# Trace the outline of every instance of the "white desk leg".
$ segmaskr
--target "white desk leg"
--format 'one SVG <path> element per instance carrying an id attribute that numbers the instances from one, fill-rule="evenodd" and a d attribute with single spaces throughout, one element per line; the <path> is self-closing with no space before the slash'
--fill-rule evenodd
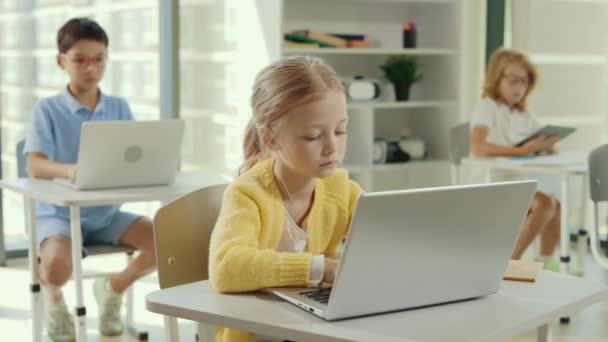
<path id="1" fill-rule="evenodd" d="M 568 217 L 568 177 L 565 175 L 561 175 L 561 203 L 560 232 L 560 268 L 561 272 L 568 272 L 569 268 L 570 257 L 569 252 L 569 240 Z"/>
<path id="2" fill-rule="evenodd" d="M 148 341 L 148 333 L 145 331 L 139 331 L 135 325 L 134 318 L 134 283 L 126 289 L 126 324 L 128 333 L 138 341 Z M 133 260 L 133 252 L 129 252 L 127 255 L 127 265 Z"/>
<path id="3" fill-rule="evenodd" d="M 590 191 L 588 177 L 586 173 L 583 177 L 582 196 L 582 212 L 583 218 L 582 227 L 579 229 L 577 237 L 577 267 L 581 272 L 581 276 L 584 276 L 585 266 L 584 261 L 587 250 L 588 236 L 589 231 L 594 228 L 592 218 L 592 204 L 590 198 Z"/>
<path id="4" fill-rule="evenodd" d="M 552 334 L 552 327 L 550 323 L 548 323 L 539 327 L 537 331 L 537 342 L 551 342 L 553 341 Z"/>
<path id="5" fill-rule="evenodd" d="M 568 216 L 568 175 L 561 175 L 561 206 L 560 229 L 560 271 L 563 273 L 567 273 L 570 269 L 569 241 Z M 565 316 L 560 318 L 560 322 L 566 324 L 570 322 L 570 317 Z"/>
<path id="6" fill-rule="evenodd" d="M 450 168 L 451 174 L 451 183 L 452 185 L 456 185 L 460 183 L 459 180 L 460 179 L 459 175 L 459 171 L 458 168 L 460 167 L 454 164 L 451 164 Z"/>
<path id="7" fill-rule="evenodd" d="M 179 342 L 179 333 L 177 321 L 177 318 L 165 315 L 164 318 L 165 336 L 165 340 L 168 342 Z"/>
<path id="8" fill-rule="evenodd" d="M 590 243 L 591 247 L 592 255 L 598 264 L 604 268 L 608 270 L 608 259 L 604 255 L 601 245 L 599 234 L 598 204 L 593 202 L 594 210 L 593 214 L 594 218 L 594 226 L 590 230 Z"/>
<path id="9" fill-rule="evenodd" d="M 26 207 L 26 223 L 29 240 L 29 248 L 28 257 L 30 272 L 30 286 L 32 315 L 32 341 L 37 342 L 42 341 L 42 316 L 41 289 L 38 276 L 39 269 L 38 256 L 38 248 L 36 234 L 35 201 L 28 196 L 24 196 Z"/>
<path id="10" fill-rule="evenodd" d="M 75 323 L 76 340 L 80 342 L 87 340 L 86 317 L 86 309 L 84 305 L 82 279 L 82 237 L 81 232 L 80 209 L 77 205 L 70 207 L 71 239 L 72 253 L 73 276 L 75 284 L 76 292 Z"/>
<path id="11" fill-rule="evenodd" d="M 133 290 L 134 284 L 133 284 L 127 289 L 126 298 L 126 324 L 129 330 L 134 327 L 133 310 Z M 129 265 L 133 258 L 133 253 L 129 252 L 128 254 L 127 252 L 127 265 L 128 263 Z"/>
<path id="12" fill-rule="evenodd" d="M 491 176 L 492 169 L 490 167 L 486 167 L 484 171 L 485 184 L 486 183 L 491 183 L 492 181 L 492 174 Z"/>
<path id="13" fill-rule="evenodd" d="M 197 331 L 198 337 L 197 341 L 202 342 L 211 342 L 215 341 L 215 326 L 211 324 L 201 322 L 197 322 Z"/>

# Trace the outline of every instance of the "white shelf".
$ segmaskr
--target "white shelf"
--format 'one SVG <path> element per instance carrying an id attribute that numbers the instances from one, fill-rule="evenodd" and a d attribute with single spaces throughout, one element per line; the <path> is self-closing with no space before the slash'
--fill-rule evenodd
<path id="1" fill-rule="evenodd" d="M 416 160 L 412 161 L 399 163 L 377 164 L 371 164 L 367 165 L 363 164 L 345 164 L 344 167 L 351 172 L 355 173 L 359 172 L 380 171 L 398 171 L 408 169 L 423 167 L 440 166 L 450 162 L 446 160 Z"/>
<path id="2" fill-rule="evenodd" d="M 454 55 L 456 52 L 452 49 L 428 48 L 399 48 L 395 49 L 385 48 L 331 48 L 282 48 L 283 54 L 289 55 L 300 54 L 332 55 L 432 55 Z"/>
<path id="3" fill-rule="evenodd" d="M 348 109 L 384 109 L 417 108 L 426 108 L 447 107 L 456 105 L 456 101 L 403 101 L 399 102 L 395 101 L 391 101 L 389 102 L 354 102 L 348 103 Z"/>
<path id="4" fill-rule="evenodd" d="M 599 54 L 563 54 L 537 53 L 533 53 L 530 57 L 533 62 L 537 64 L 548 65 L 605 65 L 608 63 L 608 59 L 605 55 Z"/>

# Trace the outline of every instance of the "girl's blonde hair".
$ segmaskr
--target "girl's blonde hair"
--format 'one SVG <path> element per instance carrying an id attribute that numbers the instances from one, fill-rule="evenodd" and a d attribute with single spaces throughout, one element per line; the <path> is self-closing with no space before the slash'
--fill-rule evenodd
<path id="1" fill-rule="evenodd" d="M 510 49 L 500 48 L 494 52 L 490 58 L 487 68 L 485 81 L 484 83 L 482 97 L 489 97 L 498 102 L 507 104 L 500 94 L 499 87 L 500 82 L 504 74 L 506 68 L 510 65 L 516 65 L 525 69 L 528 75 L 528 86 L 524 95 L 521 101 L 513 106 L 520 111 L 527 111 L 527 96 L 531 93 L 538 83 L 538 72 L 537 68 L 524 53 L 514 49 Z"/>
<path id="2" fill-rule="evenodd" d="M 317 58 L 298 56 L 294 56 L 281 59 L 269 65 L 260 71 L 256 77 L 253 87 L 253 93 L 251 98 L 252 116 L 246 128 L 244 143 L 244 155 L 245 161 L 238 173 L 243 173 L 254 165 L 261 159 L 265 157 L 267 152 L 261 140 L 259 132 L 261 128 L 267 128 L 274 131 L 278 129 L 288 113 L 295 107 L 316 101 L 322 98 L 327 91 L 334 90 L 343 92 L 344 88 L 333 68 Z"/>

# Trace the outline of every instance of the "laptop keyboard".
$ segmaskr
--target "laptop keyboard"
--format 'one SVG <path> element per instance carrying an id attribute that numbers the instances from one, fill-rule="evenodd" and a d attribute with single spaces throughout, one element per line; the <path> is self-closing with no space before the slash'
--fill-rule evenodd
<path id="1" fill-rule="evenodd" d="M 300 294 L 306 297 L 314 300 L 323 304 L 327 304 L 330 296 L 331 290 L 331 288 L 320 288 L 316 289 L 310 290 L 300 292 Z"/>

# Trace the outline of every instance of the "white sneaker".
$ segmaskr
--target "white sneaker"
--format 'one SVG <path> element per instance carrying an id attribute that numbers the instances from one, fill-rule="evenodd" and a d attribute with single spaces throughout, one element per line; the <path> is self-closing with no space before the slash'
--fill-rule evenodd
<path id="1" fill-rule="evenodd" d="M 117 293 L 111 289 L 108 278 L 104 277 L 101 277 L 96 279 L 93 285 L 93 291 L 99 310 L 99 326 L 98 328 L 101 334 L 105 336 L 114 336 L 121 335 L 123 331 L 123 324 L 120 318 L 120 312 L 122 301 L 122 294 Z"/>
<path id="2" fill-rule="evenodd" d="M 73 318 L 69 313 L 67 307 L 63 298 L 58 302 L 54 302 L 50 300 L 46 300 L 45 305 L 46 327 L 47 333 L 50 339 L 55 342 L 68 342 L 75 341 L 75 330 Z"/>

